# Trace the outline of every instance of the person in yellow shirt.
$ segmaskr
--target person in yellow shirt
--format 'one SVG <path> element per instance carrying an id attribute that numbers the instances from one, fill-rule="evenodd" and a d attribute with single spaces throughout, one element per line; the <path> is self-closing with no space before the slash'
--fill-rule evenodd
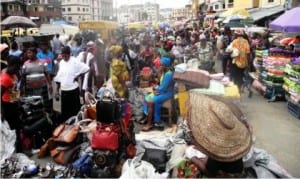
<path id="1" fill-rule="evenodd" d="M 249 42 L 245 39 L 243 38 L 244 32 L 241 30 L 236 30 L 235 33 L 236 38 L 234 39 L 232 43 L 232 47 L 238 49 L 238 55 L 235 57 L 233 57 L 232 64 L 232 73 L 231 75 L 233 79 L 233 81 L 238 87 L 240 92 L 243 82 L 244 70 L 247 69 L 248 65 L 249 58 L 250 52 L 250 47 Z"/>
<path id="2" fill-rule="evenodd" d="M 111 64 L 110 69 L 111 74 L 110 74 L 113 87 L 116 91 L 116 95 L 119 97 L 125 97 L 127 92 L 126 81 L 129 81 L 129 74 L 127 70 L 126 65 L 121 59 L 122 51 L 122 47 L 118 45 L 113 45 L 109 50 L 113 57 Z"/>

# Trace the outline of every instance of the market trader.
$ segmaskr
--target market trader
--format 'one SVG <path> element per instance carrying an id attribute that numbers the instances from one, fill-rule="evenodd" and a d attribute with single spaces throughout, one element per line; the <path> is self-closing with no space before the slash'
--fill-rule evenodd
<path id="1" fill-rule="evenodd" d="M 174 94 L 174 87 L 173 72 L 170 70 L 171 62 L 170 58 L 164 57 L 162 57 L 160 63 L 160 67 L 159 72 L 161 73 L 160 78 L 160 85 L 154 88 L 154 92 L 146 96 L 145 99 L 147 106 L 144 112 L 146 113 L 147 117 L 145 121 L 147 121 L 146 127 L 145 125 L 142 130 L 144 131 L 148 131 L 155 127 L 159 128 L 163 128 L 160 117 L 160 110 L 162 106 L 163 103 L 168 100 L 173 98 Z M 154 108 L 154 125 L 152 120 L 153 112 L 153 106 Z"/>
<path id="2" fill-rule="evenodd" d="M 71 51 L 70 47 L 67 46 L 62 49 L 62 56 L 63 60 L 60 61 L 59 68 L 58 72 L 54 80 L 57 84 L 56 92 L 55 97 L 59 96 L 59 90 L 61 87 L 61 112 L 62 120 L 64 121 L 71 117 L 76 115 L 80 109 L 81 106 L 80 101 L 80 94 L 79 89 L 78 78 L 89 71 L 89 67 L 85 64 L 81 62 L 80 62 L 74 57 L 70 57 Z"/>

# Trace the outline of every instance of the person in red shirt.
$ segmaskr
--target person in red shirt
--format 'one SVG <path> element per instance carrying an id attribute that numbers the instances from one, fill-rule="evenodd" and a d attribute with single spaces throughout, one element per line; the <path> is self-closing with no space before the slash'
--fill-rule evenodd
<path id="1" fill-rule="evenodd" d="M 16 134 L 20 134 L 19 133 L 19 131 L 21 127 L 20 124 L 20 117 L 18 108 L 19 94 L 19 90 L 17 89 L 17 85 L 18 81 L 17 74 L 19 72 L 20 68 L 20 59 L 17 57 L 13 56 L 9 56 L 7 62 L 7 68 L 3 69 L 1 72 L 0 76 L 1 96 L 1 118 L 7 121 L 11 129 L 12 129 L 16 130 Z M 20 151 L 21 149 L 20 144 L 18 139 L 19 139 L 18 135 L 17 135 L 16 150 L 16 151 Z"/>

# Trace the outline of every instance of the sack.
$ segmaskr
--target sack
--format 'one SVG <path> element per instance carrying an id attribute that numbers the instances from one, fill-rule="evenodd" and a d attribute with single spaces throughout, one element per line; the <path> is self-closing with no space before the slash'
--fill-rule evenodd
<path id="1" fill-rule="evenodd" d="M 94 150 L 93 153 L 93 160 L 95 163 L 99 168 L 103 168 L 107 167 L 111 169 L 115 167 L 118 162 L 118 153 L 117 151 L 99 150 Z"/>
<path id="2" fill-rule="evenodd" d="M 50 151 L 50 154 L 53 159 L 57 164 L 61 164 L 64 165 L 69 163 L 74 160 L 77 156 L 80 148 L 80 145 L 76 145 L 78 146 L 67 148 L 69 149 L 63 150 L 58 150 L 57 148 Z"/>
<path id="3" fill-rule="evenodd" d="M 105 91 L 103 92 L 101 97 L 99 101 L 97 101 L 96 107 L 96 111 L 97 121 L 101 122 L 102 123 L 111 123 L 115 122 L 119 120 L 121 116 L 121 111 L 118 101 L 114 99 L 114 98 L 110 91 L 107 90 Z M 108 97 L 104 99 L 103 96 L 104 95 L 106 91 L 107 91 L 110 93 L 110 97 Z"/>
<path id="4" fill-rule="evenodd" d="M 150 163 L 154 166 L 157 171 L 161 173 L 165 171 L 166 167 L 167 160 L 167 154 L 165 150 L 155 149 L 150 149 L 146 148 L 145 152 L 142 158 L 142 160 L 146 161 Z"/>
<path id="5" fill-rule="evenodd" d="M 80 130 L 80 126 L 77 124 L 67 124 L 78 120 L 78 116 L 74 116 L 72 117 L 66 121 L 66 124 L 62 124 L 55 129 L 53 133 L 53 135 L 54 141 L 64 143 L 72 143 L 76 139 L 78 134 Z"/>
<path id="6" fill-rule="evenodd" d="M 73 169 L 76 169 L 80 174 L 82 177 L 86 176 L 90 176 L 90 175 L 92 168 L 92 157 L 90 155 L 86 154 L 83 156 L 82 156 L 79 158 L 74 162 L 72 164 Z"/>
<path id="7" fill-rule="evenodd" d="M 121 131 L 119 126 L 115 124 L 104 125 L 100 124 L 97 127 L 96 132 L 95 130 L 92 134 L 92 138 L 91 145 L 93 149 L 109 150 L 114 151 L 118 149 L 119 147 L 119 138 L 121 134 Z"/>

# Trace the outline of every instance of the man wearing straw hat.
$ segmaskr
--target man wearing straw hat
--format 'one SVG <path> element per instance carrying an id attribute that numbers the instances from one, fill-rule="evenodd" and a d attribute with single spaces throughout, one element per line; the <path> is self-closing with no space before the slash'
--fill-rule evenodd
<path id="1" fill-rule="evenodd" d="M 192 143 L 196 148 L 188 148 L 186 151 L 186 156 L 194 162 L 199 168 L 202 174 L 209 177 L 223 177 L 227 178 L 236 177 L 245 177 L 244 167 L 242 159 L 249 151 L 252 144 L 250 128 L 244 120 L 243 114 L 237 106 L 231 102 L 226 101 L 226 99 L 204 95 L 194 92 L 189 92 L 189 115 L 187 119 L 191 133 Z M 199 155 L 199 151 L 207 155 Z M 195 149 L 200 150 L 195 152 Z"/>

